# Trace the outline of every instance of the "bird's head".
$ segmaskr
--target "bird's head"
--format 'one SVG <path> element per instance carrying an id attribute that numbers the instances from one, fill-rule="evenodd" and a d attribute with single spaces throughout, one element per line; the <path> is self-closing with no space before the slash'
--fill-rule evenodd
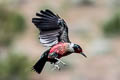
<path id="1" fill-rule="evenodd" d="M 74 44 L 73 47 L 75 53 L 78 53 L 84 56 L 85 57 L 87 57 L 83 52 L 82 48 L 78 45 L 76 44 Z"/>

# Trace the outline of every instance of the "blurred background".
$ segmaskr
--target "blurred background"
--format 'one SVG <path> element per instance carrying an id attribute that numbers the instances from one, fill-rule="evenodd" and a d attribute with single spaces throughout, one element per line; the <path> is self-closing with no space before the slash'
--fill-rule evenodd
<path id="1" fill-rule="evenodd" d="M 120 80 L 120 0 L 0 0 L 0 80 Z M 31 70 L 33 65 L 35 64 L 40 57 L 42 53 L 47 49 L 41 45 L 39 41 L 38 36 L 39 31 L 37 29 L 32 23 L 32 18 L 35 17 L 36 12 L 40 12 L 38 11 L 43 10 L 45 9 L 50 9 L 54 12 L 58 14 L 66 21 L 68 26 L 69 26 L 69 36 L 71 41 L 78 44 L 83 48 L 84 52 L 88 57 L 89 58 L 84 58 L 83 56 L 75 54 L 73 54 L 63 58 L 62 59 L 66 64 L 67 62 L 67 66 L 63 67 L 61 71 L 52 71 L 53 66 L 49 63 L 46 64 L 44 69 L 42 73 L 41 74 L 37 74 L 37 73 Z"/>

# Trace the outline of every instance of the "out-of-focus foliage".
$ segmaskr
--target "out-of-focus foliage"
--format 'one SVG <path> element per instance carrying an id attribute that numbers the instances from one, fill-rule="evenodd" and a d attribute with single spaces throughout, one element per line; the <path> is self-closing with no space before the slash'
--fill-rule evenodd
<path id="1" fill-rule="evenodd" d="M 12 40 L 14 37 L 15 36 L 19 33 L 23 31 L 25 28 L 25 21 L 23 16 L 19 14 L 14 11 L 8 9 L 3 6 L 0 6 L 0 45 L 8 46 L 12 41 Z"/>
<path id="2" fill-rule="evenodd" d="M 93 0 L 81 0 L 81 3 L 85 5 L 92 5 L 94 3 Z"/>
<path id="3" fill-rule="evenodd" d="M 103 26 L 103 31 L 105 35 L 110 37 L 111 36 L 120 36 L 120 13 L 115 14 L 110 20 L 108 20 Z"/>
<path id="4" fill-rule="evenodd" d="M 2 59 L 0 59 L 0 80 L 28 80 L 29 72 L 28 70 L 27 72 L 27 68 L 30 68 L 28 67 L 29 63 L 29 62 L 26 56 L 22 56 L 21 53 L 16 53 L 18 54 L 14 53 L 9 53 L 9 54 L 6 58 Z"/>
<path id="5" fill-rule="evenodd" d="M 93 5 L 95 1 L 93 0 L 73 0 L 71 1 L 77 5 L 85 5 L 85 6 L 89 5 Z"/>

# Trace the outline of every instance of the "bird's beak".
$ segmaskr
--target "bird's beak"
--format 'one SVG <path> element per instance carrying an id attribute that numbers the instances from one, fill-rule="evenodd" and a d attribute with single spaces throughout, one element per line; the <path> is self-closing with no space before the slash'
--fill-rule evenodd
<path id="1" fill-rule="evenodd" d="M 82 51 L 80 54 L 87 58 L 87 57 Z"/>

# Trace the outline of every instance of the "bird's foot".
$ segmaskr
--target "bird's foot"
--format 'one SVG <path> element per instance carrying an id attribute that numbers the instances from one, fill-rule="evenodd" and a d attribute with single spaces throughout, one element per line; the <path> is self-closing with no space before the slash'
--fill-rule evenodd
<path id="1" fill-rule="evenodd" d="M 61 60 L 57 58 L 54 58 L 58 61 L 54 64 L 54 66 L 52 70 L 57 70 L 55 69 L 61 70 L 61 67 L 63 66 L 67 66 L 66 65 L 66 63 L 65 63 Z M 62 64 L 62 66 L 61 65 L 59 64 Z"/>
<path id="2" fill-rule="evenodd" d="M 65 63 L 61 60 L 57 58 L 54 59 L 59 60 L 55 63 L 58 64 L 60 63 L 64 66 L 67 64 Z"/>
<path id="3" fill-rule="evenodd" d="M 62 66 L 66 66 L 66 62 L 65 64 L 63 61 L 60 62 L 64 65 Z"/>
<path id="4" fill-rule="evenodd" d="M 65 64 L 64 62 L 60 60 L 61 61 L 56 62 L 56 64 L 63 64 L 61 65 L 66 66 L 66 62 Z"/>
<path id="5" fill-rule="evenodd" d="M 58 64 L 55 64 L 52 70 L 56 70 L 56 69 L 60 70 L 61 69 Z"/>

